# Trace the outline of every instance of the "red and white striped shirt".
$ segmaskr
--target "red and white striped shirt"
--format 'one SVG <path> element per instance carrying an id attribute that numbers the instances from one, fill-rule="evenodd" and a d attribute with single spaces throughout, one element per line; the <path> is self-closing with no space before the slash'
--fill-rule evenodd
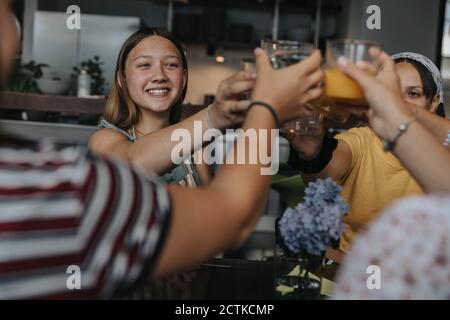
<path id="1" fill-rule="evenodd" d="M 137 282 L 140 276 L 149 275 L 163 243 L 168 226 L 170 214 L 168 194 L 164 186 L 160 184 L 156 176 L 150 177 L 131 169 L 126 165 L 114 160 L 100 158 L 92 155 L 80 147 L 58 147 L 50 143 L 41 143 L 37 149 L 24 149 L 0 148 L 0 299 L 33 298 L 106 298 Z M 79 267 L 81 289 L 69 287 L 70 266 Z"/>

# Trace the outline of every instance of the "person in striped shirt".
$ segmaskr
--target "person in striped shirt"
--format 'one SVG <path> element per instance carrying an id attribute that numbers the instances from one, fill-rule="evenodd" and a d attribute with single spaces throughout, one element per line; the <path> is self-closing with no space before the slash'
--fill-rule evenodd
<path id="1" fill-rule="evenodd" d="M 170 215 L 168 194 L 155 177 L 148 177 L 139 174 L 120 162 L 96 157 L 77 146 L 61 147 L 50 141 L 43 141 L 31 146 L 19 148 L 3 145 L 0 150 L 0 298 L 44 297 L 51 298 L 74 298 L 94 296 L 107 297 L 135 282 L 144 271 L 152 267 L 166 235 Z M 79 267 L 82 272 L 81 290 L 68 290 L 67 281 L 70 275 L 67 271 L 69 266 Z"/>
<path id="2" fill-rule="evenodd" d="M 214 181 L 205 188 L 187 189 L 175 185 L 164 186 L 153 176 L 132 168 L 122 162 L 93 155 L 81 147 L 59 145 L 50 141 L 31 143 L 0 135 L 0 298 L 110 298 L 148 279 L 154 279 L 184 270 L 205 260 L 226 249 L 239 246 L 251 232 L 263 208 L 271 176 L 260 174 L 263 164 L 259 161 L 255 164 L 224 165 Z M 299 116 L 302 105 L 320 96 L 322 90 L 318 85 L 324 76 L 320 68 L 321 54 L 317 52 L 303 62 L 281 70 L 273 70 L 265 53 L 257 49 L 256 54 L 258 73 L 253 93 L 255 100 L 263 101 L 269 105 L 259 104 L 250 109 L 242 129 L 273 129 L 280 122 Z M 4 80 L 15 53 L 18 40 L 8 1 L 0 0 L 0 80 Z M 78 271 L 80 276 L 78 280 L 70 281 Z M 244 147 L 249 151 L 248 140 Z"/>

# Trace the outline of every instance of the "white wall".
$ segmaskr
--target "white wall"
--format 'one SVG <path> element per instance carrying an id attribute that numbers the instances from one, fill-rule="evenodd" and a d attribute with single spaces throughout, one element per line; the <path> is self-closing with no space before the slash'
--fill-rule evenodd
<path id="1" fill-rule="evenodd" d="M 86 60 L 98 55 L 104 63 L 103 68 L 106 81 L 106 89 L 111 86 L 115 68 L 115 63 L 122 44 L 128 36 L 139 29 L 140 23 L 140 19 L 135 17 L 83 14 L 81 18 L 80 43 L 77 43 L 77 30 L 68 30 L 65 25 L 66 13 L 58 12 L 36 11 L 34 18 L 33 37 L 31 43 L 31 50 L 25 50 L 31 52 L 31 59 L 39 62 L 48 64 L 50 67 L 44 70 L 45 75 L 56 73 L 64 79 L 69 81 L 71 73 L 73 73 L 72 67 L 77 65 L 77 50 L 79 47 L 80 53 L 80 61 Z M 27 42 L 25 48 L 30 44 Z"/>

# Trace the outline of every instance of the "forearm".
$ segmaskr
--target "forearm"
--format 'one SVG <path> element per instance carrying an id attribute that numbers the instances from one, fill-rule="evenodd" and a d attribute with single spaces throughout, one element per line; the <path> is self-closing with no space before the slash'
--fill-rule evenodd
<path id="1" fill-rule="evenodd" d="M 317 51 L 303 62 L 277 71 L 273 70 L 268 57 L 260 48 L 255 50 L 258 76 L 253 93 L 253 100 L 265 102 L 252 104 L 253 108 L 246 106 L 247 116 L 243 126 L 244 135 L 240 134 L 232 152 L 227 157 L 227 163 L 219 171 L 213 182 L 205 188 L 180 192 L 180 188 L 170 187 L 173 219 L 167 241 L 154 274 L 159 275 L 180 265 L 196 263 L 230 246 L 237 246 L 248 236 L 257 220 L 264 205 L 272 174 L 276 173 L 272 165 L 272 140 L 278 132 L 279 123 L 295 116 L 299 106 L 319 97 L 323 90 L 315 86 L 324 78 L 320 68 L 321 54 Z"/>
<path id="2" fill-rule="evenodd" d="M 265 154 L 271 159 L 272 146 L 271 141 L 273 137 L 271 130 L 275 128 L 275 122 L 270 112 L 265 108 L 256 106 L 251 109 L 243 126 L 244 133 L 248 130 L 256 130 L 256 140 L 244 139 L 240 135 L 231 152 L 227 156 L 227 162 L 236 164 L 225 164 L 221 169 L 211 185 L 212 189 L 219 190 L 225 194 L 230 201 L 238 203 L 243 211 L 253 211 L 264 198 L 267 193 L 271 176 L 262 174 L 261 169 L 271 165 L 272 161 L 267 165 L 261 164 L 261 153 Z M 245 150 L 245 163 L 241 163 L 237 161 L 237 153 Z M 252 165 L 251 160 L 251 152 L 256 153 L 256 163 Z M 267 134 L 267 138 L 263 140 L 260 139 L 261 135 Z M 230 188 L 231 185 L 236 185 L 236 188 Z"/>
<path id="3" fill-rule="evenodd" d="M 450 177 L 450 154 L 435 137 L 433 134 L 426 130 L 422 124 L 418 122 L 413 122 L 410 126 L 407 132 L 402 135 L 398 140 L 395 148 L 394 153 L 400 160 L 421 186 L 426 193 L 450 193 L 450 180 L 447 178 Z"/>
<path id="4" fill-rule="evenodd" d="M 226 164 L 220 169 L 218 174 L 211 184 L 210 189 L 220 195 L 227 205 L 232 208 L 233 212 L 227 213 L 235 216 L 237 220 L 239 233 L 234 239 L 233 246 L 239 245 L 249 234 L 257 222 L 262 211 L 265 205 L 265 199 L 268 192 L 271 175 L 261 173 L 262 169 L 272 165 L 272 139 L 275 138 L 272 131 L 276 126 L 275 121 L 271 113 L 266 108 L 255 106 L 250 110 L 242 129 L 246 132 L 249 130 L 256 130 L 256 140 L 248 139 L 244 139 L 241 134 L 234 146 L 231 153 L 227 155 L 227 162 L 234 164 Z M 238 161 L 237 154 L 245 150 L 245 162 L 243 163 Z M 270 163 L 265 165 L 261 163 L 262 157 L 261 157 L 262 152 L 270 159 Z M 256 163 L 251 163 L 252 153 L 256 153 Z M 263 135 L 267 135 L 265 139 L 260 139 Z"/>
<path id="5" fill-rule="evenodd" d="M 434 113 L 427 110 L 423 108 L 419 108 L 417 111 L 417 119 L 424 127 L 426 129 L 436 138 L 437 138 L 439 142 L 443 143 L 447 136 L 450 129 L 450 119 L 440 117 Z M 410 108 L 416 108 L 414 107 L 410 105 Z"/>
<path id="6" fill-rule="evenodd" d="M 195 189 L 170 186 L 172 213 L 172 221 L 169 234 L 159 262 L 155 269 L 154 276 L 159 276 L 182 270 L 198 263 L 228 248 L 238 246 L 248 236 L 257 221 L 262 208 L 265 204 L 264 199 L 269 186 L 270 176 L 264 176 L 260 174 L 261 164 L 258 160 L 256 164 L 225 164 L 211 184 L 206 187 Z M 275 123 L 270 112 L 262 108 L 254 108 L 250 111 L 244 126 L 244 130 L 253 127 L 261 129 L 271 129 L 275 127 Z M 247 150 L 249 145 L 245 143 Z"/>
<path id="7" fill-rule="evenodd" d="M 210 141 L 203 141 L 203 136 L 205 132 L 209 127 L 206 118 L 206 109 L 205 109 L 178 123 L 146 135 L 137 140 L 129 149 L 128 154 L 128 161 L 134 165 L 146 171 L 155 172 L 159 174 L 164 173 L 176 166 L 172 158 L 173 152 L 183 150 L 183 154 L 185 158 L 197 151 L 204 145 Z M 218 128 L 217 134 L 225 128 Z"/>

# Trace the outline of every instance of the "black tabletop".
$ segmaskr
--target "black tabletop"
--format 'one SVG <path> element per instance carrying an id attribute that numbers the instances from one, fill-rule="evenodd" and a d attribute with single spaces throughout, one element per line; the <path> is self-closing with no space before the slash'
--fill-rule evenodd
<path id="1" fill-rule="evenodd" d="M 214 259 L 203 265 L 196 271 L 191 287 L 192 299 L 213 299 L 228 300 L 251 299 L 260 299 L 265 300 L 274 298 L 274 267 L 272 261 L 254 261 L 238 259 Z"/>

